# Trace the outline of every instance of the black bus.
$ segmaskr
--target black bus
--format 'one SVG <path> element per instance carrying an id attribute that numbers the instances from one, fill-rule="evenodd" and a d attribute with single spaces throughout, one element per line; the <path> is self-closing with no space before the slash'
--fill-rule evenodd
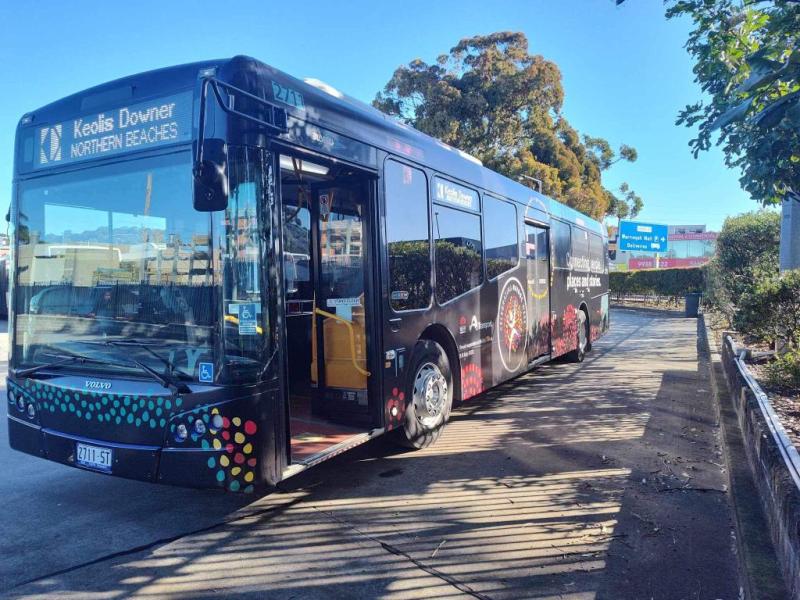
<path id="1" fill-rule="evenodd" d="M 609 325 L 607 239 L 600 223 L 482 166 L 477 159 L 418 132 L 316 80 L 300 81 L 252 58 L 241 57 L 173 67 L 125 78 L 75 94 L 23 116 L 17 130 L 11 218 L 14 238 L 10 328 L 12 350 L 7 392 L 10 445 L 17 450 L 80 468 L 146 481 L 247 492 L 269 485 L 388 431 L 407 446 L 422 448 L 437 439 L 452 407 L 547 360 L 563 356 L 579 361 Z"/>

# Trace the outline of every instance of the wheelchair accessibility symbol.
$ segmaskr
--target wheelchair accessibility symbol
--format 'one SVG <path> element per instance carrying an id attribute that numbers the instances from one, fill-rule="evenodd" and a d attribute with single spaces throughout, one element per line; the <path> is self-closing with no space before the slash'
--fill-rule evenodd
<path id="1" fill-rule="evenodd" d="M 214 367 L 213 363 L 205 362 L 201 362 L 199 365 L 199 382 L 213 382 L 214 378 Z"/>
<path id="2" fill-rule="evenodd" d="M 258 306 L 254 303 L 243 303 L 238 305 L 238 331 L 239 335 L 257 335 L 257 318 Z"/>

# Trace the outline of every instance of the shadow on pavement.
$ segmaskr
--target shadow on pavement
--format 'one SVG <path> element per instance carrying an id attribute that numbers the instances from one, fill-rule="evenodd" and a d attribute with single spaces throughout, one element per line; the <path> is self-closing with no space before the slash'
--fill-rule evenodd
<path id="1" fill-rule="evenodd" d="M 736 597 L 736 569 L 730 543 L 730 521 L 724 492 L 683 490 L 684 485 L 721 488 L 722 476 L 716 464 L 714 419 L 704 375 L 698 374 L 694 321 L 619 310 L 612 333 L 599 341 L 585 364 L 550 364 L 459 408 L 436 446 L 417 452 L 400 452 L 383 438 L 284 483 L 279 490 L 252 503 L 228 523 L 15 589 L 16 594 L 83 598 L 102 591 L 104 597 L 199 597 L 213 595 L 268 598 L 438 597 L 525 598 Z M 193 511 L 203 513 L 202 499 L 183 489 Z"/>

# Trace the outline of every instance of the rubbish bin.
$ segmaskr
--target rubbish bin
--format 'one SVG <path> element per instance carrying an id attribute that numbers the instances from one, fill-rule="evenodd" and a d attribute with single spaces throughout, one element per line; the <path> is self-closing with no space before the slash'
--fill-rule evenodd
<path id="1" fill-rule="evenodd" d="M 687 293 L 685 296 L 685 317 L 691 318 L 695 318 L 698 316 L 699 306 L 701 295 L 700 293 Z"/>

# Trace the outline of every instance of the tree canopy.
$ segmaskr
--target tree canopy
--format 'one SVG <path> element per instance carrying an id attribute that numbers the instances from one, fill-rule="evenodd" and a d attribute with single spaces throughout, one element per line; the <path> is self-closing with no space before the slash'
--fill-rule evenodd
<path id="1" fill-rule="evenodd" d="M 710 148 L 715 139 L 722 146 L 728 166 L 741 168 L 741 185 L 756 200 L 765 205 L 778 203 L 788 194 L 800 194 L 800 3 L 794 0 L 666 0 L 668 17 L 689 16 L 695 25 L 685 46 L 696 61 L 695 78 L 709 98 L 687 106 L 679 115 L 678 124 L 698 128 L 698 137 L 689 142 L 695 155 Z"/>
<path id="2" fill-rule="evenodd" d="M 541 180 L 544 193 L 596 218 L 621 211 L 623 205 L 629 206 L 629 211 L 641 209 L 641 199 L 626 186 L 619 196 L 604 188 L 601 179 L 602 172 L 620 160 L 634 162 L 638 155 L 633 147 L 622 145 L 616 153 L 605 139 L 581 134 L 571 126 L 562 113 L 564 94 L 560 71 L 555 63 L 529 53 L 527 36 L 518 32 L 498 32 L 488 35 L 463 39 L 446 54 L 440 55 L 433 65 L 416 59 L 396 70 L 382 92 L 378 93 L 373 103 L 377 108 L 420 130 L 478 158 L 488 167 L 514 179 L 523 181 L 526 177 Z M 638 209 L 634 206 L 634 199 L 638 199 Z"/>

